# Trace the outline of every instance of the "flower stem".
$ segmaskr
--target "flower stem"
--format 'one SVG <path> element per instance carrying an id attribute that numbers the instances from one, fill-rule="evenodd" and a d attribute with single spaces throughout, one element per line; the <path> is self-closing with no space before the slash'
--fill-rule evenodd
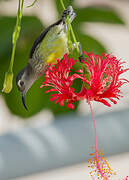
<path id="1" fill-rule="evenodd" d="M 21 28 L 21 23 L 23 8 L 24 0 L 22 0 L 22 3 L 21 0 L 19 0 L 18 8 L 17 17 L 16 23 L 12 37 L 12 45 L 13 45 L 11 57 L 10 64 L 8 70 L 5 74 L 4 84 L 3 85 L 3 89 L 2 91 L 6 93 L 8 93 L 12 90 L 13 78 L 13 67 L 15 54 L 16 48 L 16 44 L 19 37 L 20 32 Z"/>
<path id="2" fill-rule="evenodd" d="M 106 176 L 105 175 L 102 171 L 101 166 L 100 168 L 99 158 L 98 145 L 97 132 L 96 127 L 95 120 L 92 107 L 91 102 L 89 102 L 90 109 L 92 117 L 94 130 L 95 134 L 95 150 L 96 158 L 97 168 L 99 172 L 104 179 L 104 180 L 108 180 L 108 177 Z"/>
<path id="3" fill-rule="evenodd" d="M 62 7 L 65 11 L 65 7 L 63 1 L 64 0 L 60 0 L 60 2 L 62 6 Z"/>
<path id="4" fill-rule="evenodd" d="M 80 54 L 80 50 L 77 43 L 76 37 L 74 33 L 73 29 L 68 16 L 67 17 L 66 19 L 67 27 L 69 27 L 68 30 L 69 32 L 69 28 L 70 28 L 73 39 L 74 42 L 78 53 Z M 63 0 L 60 0 L 60 2 L 62 6 L 63 9 L 65 10 L 66 9 L 64 5 Z"/>
<path id="5" fill-rule="evenodd" d="M 19 2 L 18 11 L 16 24 L 13 34 L 12 42 L 13 46 L 11 58 L 11 60 L 9 68 L 10 71 L 13 71 L 13 66 L 15 53 L 17 40 L 18 40 L 21 28 L 21 25 L 20 27 L 21 23 L 23 8 L 24 0 L 22 0 L 22 2 L 21 4 L 21 0 L 19 0 Z"/>

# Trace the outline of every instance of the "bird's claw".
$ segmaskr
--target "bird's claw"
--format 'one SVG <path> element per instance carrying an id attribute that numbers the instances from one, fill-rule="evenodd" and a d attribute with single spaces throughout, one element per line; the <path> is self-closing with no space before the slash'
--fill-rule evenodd
<path id="1" fill-rule="evenodd" d="M 78 42 L 78 45 L 80 52 L 79 60 L 82 64 L 82 60 L 86 60 L 85 59 L 83 55 L 82 47 L 80 42 Z"/>
<path id="2" fill-rule="evenodd" d="M 81 60 L 85 60 L 84 55 L 83 57 L 83 53 L 80 57 L 79 55 L 79 60 L 82 64 L 83 61 Z"/>
<path id="3" fill-rule="evenodd" d="M 65 20 L 66 16 L 69 16 L 70 22 L 72 22 L 76 15 L 74 11 L 72 6 L 68 6 L 68 8 L 63 11 L 62 18 L 65 23 Z"/>

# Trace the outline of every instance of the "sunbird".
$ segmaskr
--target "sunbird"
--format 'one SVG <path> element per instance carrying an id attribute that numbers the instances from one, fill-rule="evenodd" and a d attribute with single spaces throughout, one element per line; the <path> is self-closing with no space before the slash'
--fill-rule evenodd
<path id="1" fill-rule="evenodd" d="M 16 78 L 16 82 L 18 89 L 21 93 L 22 97 L 22 102 L 26 110 L 27 110 L 27 108 L 25 102 L 25 96 L 27 92 L 32 85 L 40 76 L 44 75 L 44 74 L 48 67 L 48 64 L 54 64 L 56 63 L 56 59 L 62 59 L 65 53 L 69 54 L 68 41 L 68 29 L 66 21 L 66 17 L 68 16 L 71 24 L 76 15 L 71 5 L 62 13 L 62 18 L 55 23 L 46 28 L 35 41 L 31 49 L 28 62 L 25 68 L 21 70 L 18 74 Z M 80 55 L 82 54 L 81 47 L 81 45 L 78 41 L 78 46 L 80 49 Z M 73 50 L 75 48 L 75 44 L 73 42 L 72 47 Z"/>

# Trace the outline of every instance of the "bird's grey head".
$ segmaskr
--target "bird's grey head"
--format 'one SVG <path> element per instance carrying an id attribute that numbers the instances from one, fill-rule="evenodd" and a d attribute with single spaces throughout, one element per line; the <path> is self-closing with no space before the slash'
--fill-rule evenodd
<path id="1" fill-rule="evenodd" d="M 34 75 L 34 73 L 32 68 L 29 63 L 24 69 L 19 72 L 16 78 L 16 82 L 18 89 L 21 93 L 22 97 L 22 102 L 26 110 L 27 110 L 27 108 L 25 102 L 25 96 L 27 92 L 32 85 L 35 80 Z"/>

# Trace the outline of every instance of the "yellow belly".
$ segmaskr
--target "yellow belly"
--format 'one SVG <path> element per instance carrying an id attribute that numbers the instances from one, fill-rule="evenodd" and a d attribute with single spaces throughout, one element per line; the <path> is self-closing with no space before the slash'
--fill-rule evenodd
<path id="1" fill-rule="evenodd" d="M 46 60 L 45 61 L 47 64 L 52 63 L 50 64 L 55 64 L 56 62 L 57 57 L 58 58 L 61 59 L 63 55 L 63 54 L 60 50 L 60 53 L 58 50 L 58 52 L 50 54 Z"/>
<path id="2" fill-rule="evenodd" d="M 49 64 L 50 63 L 54 64 L 56 63 L 56 59 L 61 59 L 65 53 L 68 53 L 67 42 L 67 41 L 66 37 L 60 37 L 62 38 L 58 39 L 52 43 L 52 44 L 48 51 L 49 53 L 47 57 L 45 59 L 45 63 Z"/>

